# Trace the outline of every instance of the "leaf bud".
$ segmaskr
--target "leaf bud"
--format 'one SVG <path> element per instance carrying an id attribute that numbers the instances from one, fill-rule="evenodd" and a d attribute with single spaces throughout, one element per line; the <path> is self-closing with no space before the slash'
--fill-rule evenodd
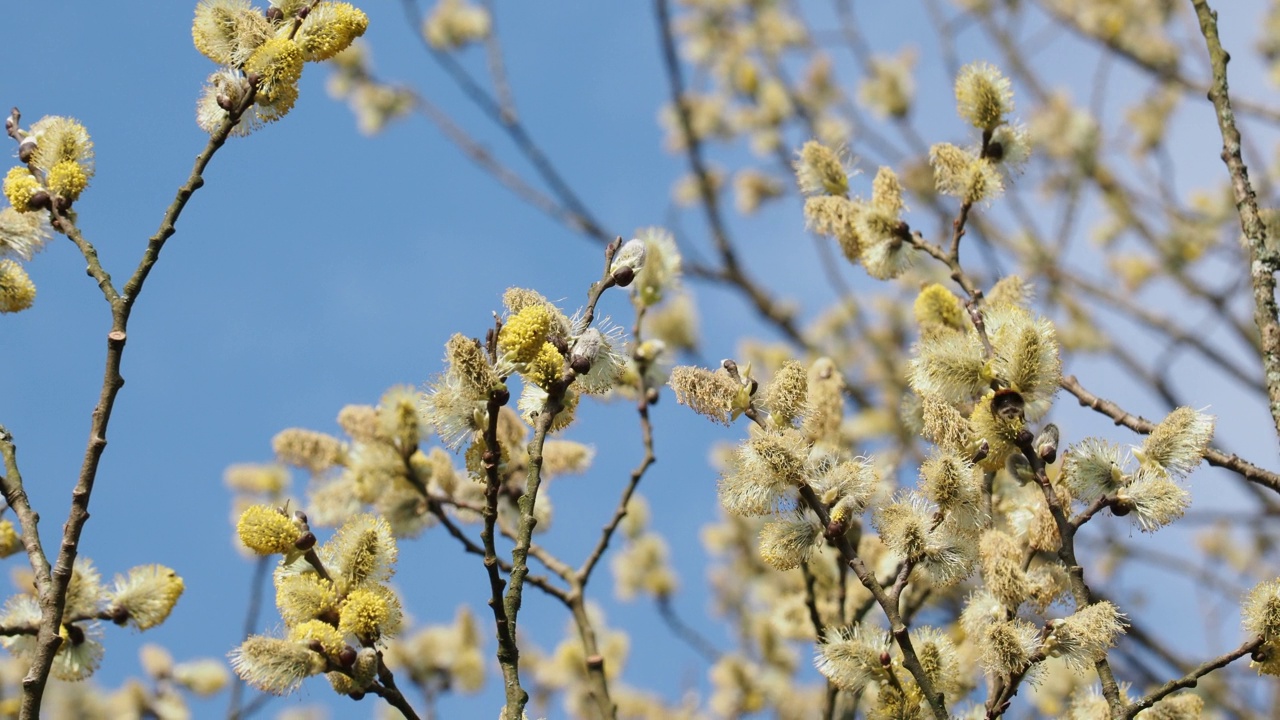
<path id="1" fill-rule="evenodd" d="M 631 267 L 623 266 L 611 272 L 612 279 L 620 287 L 628 287 L 634 279 L 635 275 L 635 271 Z"/>

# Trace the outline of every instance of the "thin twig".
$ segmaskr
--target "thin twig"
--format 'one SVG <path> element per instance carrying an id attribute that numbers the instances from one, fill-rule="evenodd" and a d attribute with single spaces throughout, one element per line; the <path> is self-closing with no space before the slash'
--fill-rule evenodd
<path id="1" fill-rule="evenodd" d="M 1157 425 L 1141 417 L 1130 413 L 1113 402 L 1099 397 L 1086 390 L 1074 376 L 1065 376 L 1060 382 L 1060 386 L 1076 397 L 1081 405 L 1088 407 L 1112 419 L 1116 425 L 1122 425 L 1142 434 L 1150 434 Z M 1252 482 L 1280 493 L 1280 475 L 1260 467 L 1234 454 L 1228 454 L 1210 446 L 1205 453 L 1205 460 L 1212 465 L 1232 470 Z"/>
<path id="2" fill-rule="evenodd" d="M 484 431 L 485 448 L 483 462 L 485 473 L 485 500 L 481 538 L 484 550 L 484 566 L 489 582 L 490 596 L 488 603 L 494 616 L 498 646 L 496 654 L 503 674 L 506 700 L 502 717 L 508 720 L 520 720 L 529 693 L 522 688 L 519 675 L 519 649 L 513 620 L 504 599 L 505 582 L 499 573 L 495 539 L 495 527 L 497 522 L 499 493 L 502 483 L 498 468 L 501 451 L 497 435 L 499 411 L 509 397 L 504 388 L 502 392 L 491 391 L 487 404 L 487 425 Z"/>
<path id="3" fill-rule="evenodd" d="M 416 712 L 405 697 L 398 689 L 392 672 L 384 662 L 382 651 L 377 652 L 377 670 L 379 681 L 370 684 L 369 691 L 383 698 L 389 704 L 401 712 L 407 720 L 421 720 Z"/>
<path id="4" fill-rule="evenodd" d="M 250 593 L 248 605 L 242 627 L 241 638 L 247 638 L 256 630 L 259 617 L 264 586 L 272 560 L 272 556 L 260 556 L 255 560 L 254 569 L 250 585 Z M 238 679 L 232 684 L 227 714 L 228 718 L 238 717 L 241 713 L 241 704 L 246 683 Z"/>
<path id="5" fill-rule="evenodd" d="M 659 614 L 663 621 L 676 637 L 683 641 L 709 664 L 713 664 L 719 661 L 722 656 L 723 652 L 691 626 L 684 622 L 675 611 L 669 595 L 661 595 L 656 598 L 656 603 Z"/>
<path id="6" fill-rule="evenodd" d="M 903 654 L 902 664 L 911 674 L 937 720 L 946 720 L 948 716 L 943 695 L 935 689 L 933 682 L 925 671 L 911 641 L 908 627 L 900 614 L 896 598 L 891 598 L 871 570 L 851 545 L 844 532 L 827 532 L 828 539 L 840 553 L 843 560 L 870 592 L 889 622 L 889 632 Z M 803 483 L 799 488 L 800 497 L 806 506 L 815 513 L 822 528 L 833 528 L 829 510 L 809 485 Z"/>
<path id="7" fill-rule="evenodd" d="M 164 213 L 159 229 L 150 239 L 138 265 L 118 296 L 113 298 L 104 285 L 105 272 L 98 280 L 111 305 L 112 325 L 108 334 L 104 376 L 98 402 L 93 411 L 88 443 L 63 531 L 59 551 L 50 576 L 40 584 L 41 573 L 37 571 L 37 590 L 42 619 L 31 667 L 24 678 L 20 717 L 24 720 L 36 720 L 39 716 L 43 693 L 55 655 L 62 642 L 60 630 L 66 595 L 83 528 L 89 517 L 89 505 L 101 457 L 107 445 L 107 430 L 117 395 L 124 383 L 120 370 L 130 313 L 167 240 L 176 232 L 176 223 L 191 196 L 204 184 L 203 172 L 215 154 L 224 144 L 243 113 L 254 100 L 250 92 L 240 107 L 234 108 L 223 122 L 212 134 L 205 148 L 196 159 L 190 175 Z M 78 233 L 68 215 L 56 210 L 51 213 L 51 226 L 65 234 Z M 85 258 L 92 263 L 91 254 Z"/>
<path id="8" fill-rule="evenodd" d="M 421 30 L 421 15 L 414 0 L 402 0 L 407 23 L 423 47 L 477 107 L 505 132 L 562 204 L 583 220 L 582 233 L 599 243 L 607 243 L 614 237 L 606 232 L 548 158 L 515 115 L 506 113 L 500 103 L 486 92 L 453 56 L 430 45 Z"/>
<path id="9" fill-rule="evenodd" d="M 1252 653 L 1263 645 L 1263 638 L 1259 636 L 1248 640 L 1235 650 L 1201 664 L 1180 678 L 1170 681 L 1149 693 L 1139 700 L 1125 707 L 1121 716 L 1124 720 L 1131 720 L 1142 711 L 1151 707 L 1161 699 L 1182 688 L 1195 687 L 1199 678 L 1225 666 L 1244 656 Z"/>

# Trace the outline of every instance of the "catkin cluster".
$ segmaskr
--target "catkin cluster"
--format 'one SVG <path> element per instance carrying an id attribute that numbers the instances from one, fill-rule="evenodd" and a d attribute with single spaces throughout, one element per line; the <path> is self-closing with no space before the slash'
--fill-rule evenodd
<path id="1" fill-rule="evenodd" d="M 305 63 L 329 60 L 348 48 L 367 29 L 368 19 L 362 11 L 345 2 L 297 0 L 274 0 L 265 11 L 252 6 L 248 0 L 202 0 L 197 7 L 192 27 L 193 42 L 197 50 L 222 67 L 208 78 L 205 90 L 197 105 L 197 124 L 212 135 L 229 118 L 236 123 L 232 132 L 244 136 L 266 123 L 280 119 L 292 109 L 298 98 L 298 84 Z"/>

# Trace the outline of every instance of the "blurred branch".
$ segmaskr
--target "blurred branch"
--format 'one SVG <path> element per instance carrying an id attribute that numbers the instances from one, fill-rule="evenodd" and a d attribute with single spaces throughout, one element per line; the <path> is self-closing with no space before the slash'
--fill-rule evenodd
<path id="1" fill-rule="evenodd" d="M 615 236 L 606 232 L 535 141 L 514 113 L 505 112 L 502 105 L 489 94 L 450 53 L 435 49 L 426 39 L 421 29 L 421 16 L 415 0 L 401 0 L 408 25 L 420 44 L 472 102 L 479 109 L 493 122 L 502 129 L 563 205 L 582 221 L 581 232 L 600 243 L 608 243 Z"/>
<path id="2" fill-rule="evenodd" d="M 1102 46 L 1111 53 L 1124 59 L 1153 76 L 1160 81 L 1174 84 L 1186 93 L 1197 96 L 1203 96 L 1210 92 L 1212 86 L 1191 79 L 1179 72 L 1176 66 L 1162 66 L 1156 64 L 1127 48 L 1113 38 L 1098 36 L 1088 32 L 1078 24 L 1073 16 L 1054 7 L 1054 3 L 1038 0 L 1037 5 L 1045 12 L 1064 27 L 1068 28 L 1079 36 Z M 1247 100 L 1235 102 L 1242 112 L 1272 123 L 1280 123 L 1280 109 L 1272 108 Z M 1202 4 L 1193 0 L 1193 4 L 1198 6 Z"/>
<path id="3" fill-rule="evenodd" d="M 718 195 L 703 154 L 702 144 L 692 127 L 691 113 L 685 98 L 685 86 L 672 31 L 669 4 L 668 0 L 654 0 L 655 13 L 661 40 L 663 61 L 670 90 L 670 98 L 681 128 L 687 157 L 697 181 L 701 201 L 721 265 L 717 272 L 720 279 L 737 287 L 747 298 L 759 314 L 774 325 L 793 342 L 803 347 L 807 345 L 792 313 L 779 305 L 742 268 L 730 238 L 720 207 Z"/>
<path id="4" fill-rule="evenodd" d="M 490 31 L 485 40 L 485 45 L 487 62 L 500 109 L 504 118 L 514 121 L 518 118 L 516 110 L 514 96 L 508 80 L 496 23 L 496 5 L 494 0 L 484 0 L 484 5 L 490 19 Z"/>
<path id="5" fill-rule="evenodd" d="M 682 620 L 676 612 L 669 595 L 659 595 L 655 601 L 661 618 L 676 637 L 683 641 L 707 662 L 713 664 L 719 661 L 723 653 L 697 631 Z"/>
<path id="6" fill-rule="evenodd" d="M 487 149 L 453 121 L 448 114 L 422 96 L 414 94 L 414 103 L 417 110 L 434 125 L 470 159 L 518 197 L 542 212 L 574 231 L 583 233 L 594 239 L 607 242 L 612 238 L 597 226 L 590 216 L 584 215 L 572 207 L 548 195 L 532 185 L 500 161 Z"/>
<path id="7" fill-rule="evenodd" d="M 260 556 L 255 559 L 253 574 L 250 585 L 249 599 L 242 628 L 241 639 L 248 638 L 257 627 L 265 583 L 272 561 L 272 556 Z M 241 711 L 243 694 L 247 684 L 238 678 L 233 683 L 231 690 L 227 713 L 228 718 L 242 717 Z"/>
<path id="8" fill-rule="evenodd" d="M 1142 324 L 1167 336 L 1172 344 L 1189 346 L 1249 390 L 1258 391 L 1264 390 L 1260 380 L 1241 367 L 1231 358 L 1205 340 L 1200 333 L 1186 331 L 1169 318 L 1149 310 L 1143 305 L 1086 278 L 1079 272 L 1063 272 L 1059 267 L 1052 267 L 1045 270 L 1052 280 L 1076 289 L 1101 301 L 1101 307 L 1121 312 Z"/>

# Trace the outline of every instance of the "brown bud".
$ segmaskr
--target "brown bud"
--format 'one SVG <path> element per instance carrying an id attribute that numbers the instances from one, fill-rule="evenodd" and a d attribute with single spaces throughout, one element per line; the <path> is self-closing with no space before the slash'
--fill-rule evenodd
<path id="1" fill-rule="evenodd" d="M 280 22 L 283 18 L 283 12 L 279 7 L 272 6 L 266 10 L 266 18 L 274 24 Z"/>
<path id="2" fill-rule="evenodd" d="M 979 446 L 970 461 L 975 464 L 979 463 L 987 457 L 990 453 L 990 443 L 984 439 Z"/>
<path id="3" fill-rule="evenodd" d="M 846 522 L 838 520 L 831 520 L 825 528 L 824 536 L 829 539 L 837 538 L 845 534 L 848 528 Z"/>
<path id="4" fill-rule="evenodd" d="M 317 542 L 317 538 L 312 532 L 308 531 L 303 534 L 295 541 L 294 545 L 297 549 L 305 552 L 313 548 Z"/>
<path id="5" fill-rule="evenodd" d="M 635 272 L 630 266 L 624 265 L 613 271 L 612 278 L 617 285 L 621 287 L 627 287 L 634 280 Z"/>
<path id="6" fill-rule="evenodd" d="M 47 191 L 39 190 L 33 194 L 28 201 L 28 205 L 32 208 L 37 209 L 50 209 L 52 205 L 51 197 Z"/>
<path id="7" fill-rule="evenodd" d="M 345 668 L 349 668 L 353 666 L 357 658 L 357 651 L 349 645 L 343 647 L 343 649 L 339 651 L 337 659 L 339 665 Z"/>
<path id="8" fill-rule="evenodd" d="M 37 142 L 33 136 L 26 136 L 20 143 L 18 149 L 18 158 L 24 163 L 29 163 L 37 147 Z"/>

